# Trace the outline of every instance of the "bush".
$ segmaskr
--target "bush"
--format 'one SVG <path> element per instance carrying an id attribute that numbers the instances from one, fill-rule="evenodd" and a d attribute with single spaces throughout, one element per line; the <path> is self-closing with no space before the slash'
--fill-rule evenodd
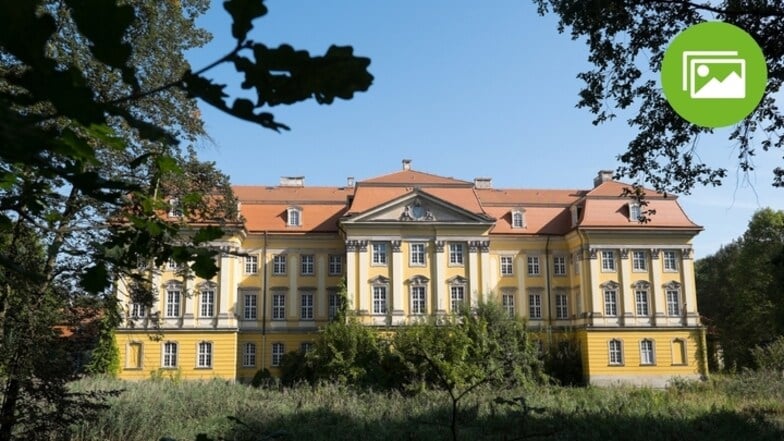
<path id="1" fill-rule="evenodd" d="M 780 372 L 784 376 L 784 336 L 779 336 L 777 339 L 765 346 L 757 346 L 751 350 L 753 359 L 757 367 L 761 369 Z"/>
<path id="2" fill-rule="evenodd" d="M 254 388 L 265 387 L 270 387 L 276 383 L 275 379 L 267 368 L 263 368 L 258 370 L 254 375 L 251 384 Z"/>

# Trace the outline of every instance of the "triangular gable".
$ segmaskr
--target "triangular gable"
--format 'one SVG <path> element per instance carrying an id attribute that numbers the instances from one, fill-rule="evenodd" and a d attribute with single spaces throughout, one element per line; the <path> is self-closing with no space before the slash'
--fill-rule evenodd
<path id="1" fill-rule="evenodd" d="M 466 181 L 456 179 L 413 170 L 404 170 L 364 180 L 358 182 L 358 186 L 377 185 L 381 186 L 388 185 L 396 186 L 405 185 L 429 185 L 450 186 L 473 187 L 473 183 Z"/>
<path id="2" fill-rule="evenodd" d="M 342 221 L 347 224 L 352 224 L 369 222 L 374 223 L 479 223 L 487 225 L 493 225 L 493 219 L 483 215 L 478 215 L 427 193 L 419 189 L 415 189 L 402 196 L 391 200 Z"/>

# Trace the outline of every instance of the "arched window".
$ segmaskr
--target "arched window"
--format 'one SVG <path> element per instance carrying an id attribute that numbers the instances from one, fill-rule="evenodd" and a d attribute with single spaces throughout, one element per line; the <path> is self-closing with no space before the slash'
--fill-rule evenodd
<path id="1" fill-rule="evenodd" d="M 609 364 L 617 366 L 624 364 L 623 350 L 623 346 L 622 341 L 617 339 L 613 339 L 608 342 L 608 354 Z"/>
<path id="2" fill-rule="evenodd" d="M 645 281 L 639 281 L 634 285 L 635 291 L 635 297 L 636 315 L 645 317 L 650 315 L 649 300 L 649 290 L 650 284 Z"/>
<path id="3" fill-rule="evenodd" d="M 177 281 L 171 281 L 165 285 L 166 292 L 165 313 L 167 318 L 175 318 L 181 315 L 182 284 Z"/>
<path id="4" fill-rule="evenodd" d="M 213 349 L 213 345 L 211 342 L 203 341 L 198 343 L 197 348 L 197 368 L 212 368 Z"/>
<path id="5" fill-rule="evenodd" d="M 634 201 L 628 203 L 629 215 L 629 222 L 639 222 L 642 216 L 641 206 L 638 202 Z"/>
<path id="6" fill-rule="evenodd" d="M 665 294 L 667 306 L 667 315 L 672 317 L 676 317 L 681 315 L 681 284 L 675 281 L 672 281 L 664 286 L 665 290 Z"/>
<path id="7" fill-rule="evenodd" d="M 299 207 L 289 207 L 287 210 L 287 225 L 291 227 L 297 227 L 302 225 L 302 209 Z"/>
<path id="8" fill-rule="evenodd" d="M 521 229 L 525 228 L 525 210 L 521 208 L 517 208 L 519 209 L 512 210 L 511 215 L 512 220 L 511 225 L 513 229 Z"/>
<path id="9" fill-rule="evenodd" d="M 409 282 L 410 300 L 410 313 L 419 315 L 427 313 L 427 286 L 429 278 L 419 275 L 418 275 L 411 278 Z"/>
<path id="10" fill-rule="evenodd" d="M 640 365 L 655 365 L 655 353 L 654 344 L 653 340 L 648 339 L 640 340 Z"/>

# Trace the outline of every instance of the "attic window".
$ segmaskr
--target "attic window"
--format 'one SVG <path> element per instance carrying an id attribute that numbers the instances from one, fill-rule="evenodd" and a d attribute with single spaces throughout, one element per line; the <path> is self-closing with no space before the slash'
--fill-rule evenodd
<path id="1" fill-rule="evenodd" d="M 176 217 L 178 218 L 183 216 L 183 210 L 178 198 L 173 198 L 169 200 L 169 208 L 168 217 Z"/>
<path id="2" fill-rule="evenodd" d="M 520 229 L 525 228 L 525 216 L 524 218 L 525 210 L 523 209 L 516 209 L 511 212 L 512 221 L 511 225 L 513 229 Z"/>
<path id="3" fill-rule="evenodd" d="M 639 222 L 642 216 L 640 204 L 637 202 L 628 202 L 629 216 L 629 222 Z"/>
<path id="4" fill-rule="evenodd" d="M 301 208 L 297 207 L 289 207 L 287 210 L 287 225 L 293 227 L 298 227 L 302 225 L 302 212 Z"/>

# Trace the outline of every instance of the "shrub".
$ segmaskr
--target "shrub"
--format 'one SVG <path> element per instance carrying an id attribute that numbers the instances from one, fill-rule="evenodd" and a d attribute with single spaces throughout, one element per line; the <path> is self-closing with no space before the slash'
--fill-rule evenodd
<path id="1" fill-rule="evenodd" d="M 784 336 L 780 336 L 776 339 L 765 346 L 757 346 L 751 350 L 753 359 L 757 367 L 761 369 L 780 372 L 784 376 Z"/>

